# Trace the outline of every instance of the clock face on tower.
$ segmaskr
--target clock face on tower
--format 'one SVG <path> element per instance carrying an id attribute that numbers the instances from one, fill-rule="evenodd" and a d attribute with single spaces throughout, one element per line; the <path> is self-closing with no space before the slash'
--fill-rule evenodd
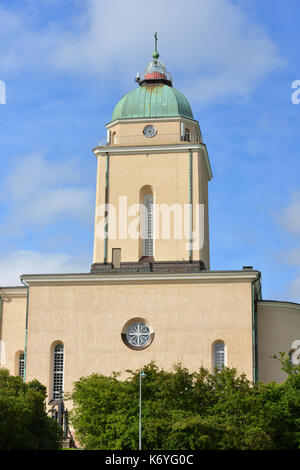
<path id="1" fill-rule="evenodd" d="M 145 137 L 151 138 L 155 136 L 157 132 L 153 125 L 148 125 L 143 129 L 143 133 Z"/>

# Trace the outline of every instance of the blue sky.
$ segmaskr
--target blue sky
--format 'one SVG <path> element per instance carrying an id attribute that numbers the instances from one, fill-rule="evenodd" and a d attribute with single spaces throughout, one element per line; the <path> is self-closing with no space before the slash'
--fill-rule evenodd
<path id="1" fill-rule="evenodd" d="M 174 86 L 186 95 L 199 122 L 208 151 L 214 176 L 209 186 L 211 269 L 240 269 L 246 264 L 262 271 L 263 295 L 265 299 L 300 301 L 300 189 L 299 184 L 300 106 L 292 103 L 292 82 L 300 79 L 299 60 L 300 40 L 298 24 L 300 6 L 298 0 L 191 0 L 186 7 L 180 0 L 152 0 L 150 11 L 148 1 L 116 0 L 113 9 L 111 3 L 97 0 L 0 0 L 0 79 L 6 83 L 6 105 L 0 104 L 0 149 L 1 167 L 0 204 L 0 285 L 17 285 L 21 273 L 60 272 L 88 272 L 92 261 L 94 205 L 96 178 L 96 160 L 91 150 L 105 135 L 105 124 L 110 121 L 114 106 L 124 94 L 135 87 L 134 78 L 137 71 L 142 71 L 152 55 L 154 31 L 158 31 L 160 56 L 173 76 Z"/>

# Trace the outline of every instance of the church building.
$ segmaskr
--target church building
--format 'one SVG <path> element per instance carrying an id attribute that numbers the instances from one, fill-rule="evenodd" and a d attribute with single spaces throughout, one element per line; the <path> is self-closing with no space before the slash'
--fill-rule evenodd
<path id="1" fill-rule="evenodd" d="M 173 86 L 172 78 L 159 56 L 156 41 L 155 51 L 143 74 L 136 76 L 136 87 L 122 98 L 114 108 L 111 120 L 106 126 L 107 138 L 92 150 L 97 160 L 97 175 L 93 261 L 90 272 L 70 274 L 21 274 L 22 287 L 0 287 L 0 316 L 1 366 L 29 381 L 36 378 L 47 387 L 49 400 L 58 398 L 61 392 L 71 392 L 75 380 L 93 373 L 108 374 L 141 368 L 152 360 L 161 368 L 168 369 L 179 362 L 192 371 L 203 366 L 213 372 L 216 367 L 235 367 L 253 381 L 282 381 L 286 378 L 278 362 L 270 357 L 275 353 L 286 352 L 293 356 L 297 342 L 300 338 L 300 304 L 262 299 L 261 273 L 250 265 L 237 270 L 213 271 L 210 267 L 208 188 L 212 175 L 211 164 L 199 125 L 185 96 Z"/>

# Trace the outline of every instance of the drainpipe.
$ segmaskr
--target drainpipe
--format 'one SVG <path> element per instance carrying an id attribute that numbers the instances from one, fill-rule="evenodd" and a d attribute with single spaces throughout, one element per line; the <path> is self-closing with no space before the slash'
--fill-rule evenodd
<path id="1" fill-rule="evenodd" d="M 0 332 L 2 332 L 1 325 L 2 327 L 2 297 L 0 293 Z M 1 335 L 0 338 L 1 340 Z"/>
<path id="2" fill-rule="evenodd" d="M 192 197 L 192 152 L 190 148 L 189 150 L 189 210 L 190 214 L 189 215 L 190 230 L 189 239 L 190 237 L 189 244 L 189 262 L 192 262 L 193 258 L 192 253 L 192 243 L 193 223 L 193 218 Z"/>
<path id="3" fill-rule="evenodd" d="M 253 372 L 253 382 L 257 382 L 258 378 L 258 356 L 257 333 L 257 307 L 255 299 L 255 283 L 260 282 L 261 274 L 262 273 L 259 273 L 259 277 L 253 281 L 252 281 L 251 285 L 252 303 L 252 350 Z"/>
<path id="4" fill-rule="evenodd" d="M 27 291 L 26 311 L 25 330 L 25 338 L 24 357 L 24 369 L 23 380 L 25 383 L 26 378 L 26 374 L 27 354 L 27 349 L 28 329 L 28 316 L 29 296 L 29 285 L 24 282 L 22 278 L 21 279 L 22 284 L 26 287 Z"/>
<path id="5" fill-rule="evenodd" d="M 105 231 L 104 238 L 104 262 L 106 265 L 108 258 L 108 206 L 107 208 L 109 197 L 108 199 L 109 193 L 109 155 L 107 151 L 106 153 L 106 159 L 105 180 L 105 218 L 106 218 L 104 230 Z"/>
<path id="6" fill-rule="evenodd" d="M 3 302 L 1 292 L 0 295 L 0 348 L 2 348 L 2 320 L 3 306 Z M 0 349 L 0 357 L 2 351 Z"/>

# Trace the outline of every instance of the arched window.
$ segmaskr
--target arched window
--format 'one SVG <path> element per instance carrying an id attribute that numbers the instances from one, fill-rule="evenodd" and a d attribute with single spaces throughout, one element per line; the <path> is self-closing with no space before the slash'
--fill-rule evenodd
<path id="1" fill-rule="evenodd" d="M 64 347 L 62 344 L 58 344 L 54 347 L 53 364 L 53 391 L 52 395 L 53 399 L 59 399 L 61 395 L 61 392 L 63 392 L 64 374 Z"/>
<path id="2" fill-rule="evenodd" d="M 223 342 L 222 341 L 218 341 L 214 344 L 213 351 L 213 364 L 214 370 L 216 367 L 219 371 L 225 367 L 225 346 Z"/>
<path id="3" fill-rule="evenodd" d="M 143 196 L 143 208 L 142 227 L 143 249 L 143 256 L 153 256 L 154 251 L 153 248 L 153 194 L 148 193 Z"/>
<path id="4" fill-rule="evenodd" d="M 25 361 L 24 352 L 22 352 L 19 354 L 18 367 L 18 375 L 23 378 L 24 376 L 24 371 Z"/>

